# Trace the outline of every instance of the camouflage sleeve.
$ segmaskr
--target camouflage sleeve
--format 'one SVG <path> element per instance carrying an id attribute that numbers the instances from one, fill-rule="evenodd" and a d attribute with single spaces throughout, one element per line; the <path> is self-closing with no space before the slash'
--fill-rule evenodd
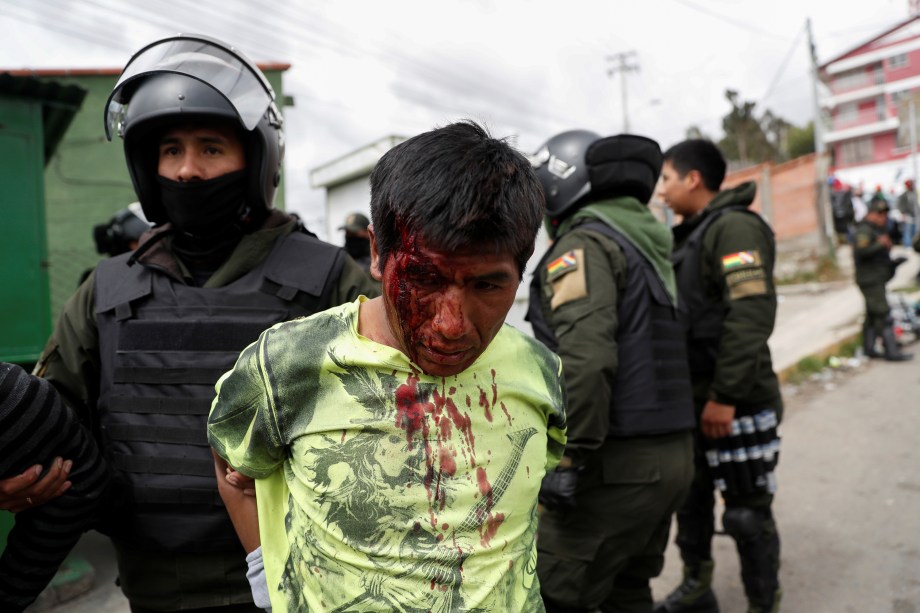
<path id="1" fill-rule="evenodd" d="M 775 254 L 775 245 L 772 235 L 762 222 L 749 213 L 733 212 L 725 215 L 709 229 L 705 238 L 703 248 L 703 279 L 709 291 L 718 292 L 727 309 L 723 324 L 720 344 L 710 396 L 721 403 L 735 405 L 749 394 L 758 376 L 762 356 L 775 323 L 777 301 L 773 275 Z"/>
<path id="2" fill-rule="evenodd" d="M 609 426 L 610 401 L 618 364 L 616 336 L 617 330 L 618 283 L 625 283 L 626 266 L 625 257 L 614 241 L 592 233 L 574 231 L 562 237 L 553 248 L 553 253 L 539 273 L 544 292 L 541 307 L 558 341 L 557 354 L 561 357 L 567 398 L 568 450 L 595 449 L 605 440 Z"/>
<path id="3" fill-rule="evenodd" d="M 75 410 L 84 424 L 93 424 L 100 376 L 100 365 L 98 331 L 94 314 L 94 296 L 93 292 L 95 272 L 92 272 L 65 304 L 49 339 L 32 373 L 51 382 L 69 405 Z"/>
<path id="4" fill-rule="evenodd" d="M 213 402 L 208 420 L 208 439 L 213 449 L 235 469 L 251 478 L 264 478 L 276 470 L 284 460 L 286 451 L 282 434 L 279 429 L 269 367 L 265 361 L 266 348 L 273 328 L 262 334 L 258 340 L 243 350 L 232 370 L 224 374 L 216 383 L 216 396 Z"/>
<path id="5" fill-rule="evenodd" d="M 370 298 L 380 296 L 380 284 L 361 268 L 351 257 L 346 254 L 341 272 L 332 296 L 331 306 L 353 302 L 360 294 Z"/>

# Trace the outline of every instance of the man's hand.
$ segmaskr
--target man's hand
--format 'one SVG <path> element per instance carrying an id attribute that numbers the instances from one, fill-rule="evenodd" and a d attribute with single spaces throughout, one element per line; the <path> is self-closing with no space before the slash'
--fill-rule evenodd
<path id="1" fill-rule="evenodd" d="M 575 494 L 577 489 L 579 474 L 582 469 L 574 466 L 569 462 L 564 461 L 556 469 L 546 474 L 542 482 L 538 497 L 539 503 L 548 510 L 570 510 L 576 507 Z"/>
<path id="2" fill-rule="evenodd" d="M 218 489 L 220 496 L 226 507 L 239 539 L 248 555 L 261 545 L 258 521 L 258 512 L 255 496 L 254 481 L 233 470 L 225 460 L 212 449 Z M 235 482 L 239 483 L 248 482 L 251 494 L 246 489 L 231 482 L 231 473 Z"/>
<path id="3" fill-rule="evenodd" d="M 248 496 L 255 497 L 257 492 L 254 488 L 254 480 L 233 469 L 228 464 L 225 469 L 225 480 L 234 487 L 242 491 L 243 494 Z"/>
<path id="4" fill-rule="evenodd" d="M 226 483 L 240 491 L 247 496 L 255 497 L 256 493 L 254 485 L 255 481 L 232 468 L 222 457 L 212 450 L 212 454 L 215 461 L 215 468 L 218 480 L 222 480 Z"/>
<path id="5" fill-rule="evenodd" d="M 53 462 L 46 475 L 39 480 L 42 470 L 40 465 L 33 466 L 18 476 L 0 480 L 0 510 L 6 510 L 16 513 L 41 505 L 61 495 L 71 487 L 72 483 L 67 480 L 72 466 L 72 461 L 57 457 Z"/>
<path id="6" fill-rule="evenodd" d="M 877 237 L 878 242 L 888 249 L 891 249 L 892 245 L 892 240 L 888 234 L 883 234 Z"/>
<path id="7" fill-rule="evenodd" d="M 723 404 L 710 399 L 704 407 L 701 418 L 701 428 L 702 432 L 707 438 L 714 439 L 726 437 L 730 435 L 732 430 L 732 423 L 735 413 L 735 407 L 732 405 Z"/>

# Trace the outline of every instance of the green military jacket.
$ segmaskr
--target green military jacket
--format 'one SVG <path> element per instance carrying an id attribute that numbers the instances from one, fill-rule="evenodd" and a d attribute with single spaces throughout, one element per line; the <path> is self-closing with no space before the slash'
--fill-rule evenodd
<path id="1" fill-rule="evenodd" d="M 671 272 L 670 264 L 667 260 L 671 242 L 667 228 L 654 217 L 645 205 L 633 198 L 620 198 L 590 205 L 563 223 L 543 265 L 536 272 L 542 292 L 540 306 L 546 321 L 559 341 L 556 352 L 562 360 L 567 399 L 567 451 L 597 449 L 605 441 L 609 429 L 612 389 L 619 363 L 616 338 L 618 327 L 618 311 L 627 281 L 627 259 L 620 246 L 611 238 L 593 230 L 581 228 L 584 223 L 597 219 L 609 224 L 611 219 L 621 221 L 615 225 L 645 252 L 658 251 L 649 255 Z M 665 281 L 666 286 L 673 287 L 673 276 Z M 631 216 L 628 221 L 621 219 L 624 214 Z"/>
<path id="2" fill-rule="evenodd" d="M 771 355 L 767 342 L 774 328 L 777 308 L 777 300 L 774 280 L 775 240 L 770 228 L 752 214 L 742 211 L 730 211 L 723 214 L 707 228 L 701 242 L 700 267 L 701 289 L 708 301 L 723 305 L 725 309 L 715 370 L 711 378 L 694 375 L 693 385 L 695 401 L 699 409 L 709 399 L 735 406 L 769 406 L 780 412 L 782 404 L 777 376 L 773 370 Z M 704 210 L 674 228 L 675 250 L 683 246 L 695 228 L 714 212 L 731 207 L 750 207 L 756 192 L 756 184 L 748 182 L 737 187 L 720 192 Z"/>
<path id="3" fill-rule="evenodd" d="M 855 272 L 855 280 L 860 286 L 884 284 L 893 277 L 894 269 L 889 253 L 889 248 L 879 241 L 880 237 L 886 234 L 885 229 L 863 218 L 856 226 L 854 230 L 853 248 Z"/>

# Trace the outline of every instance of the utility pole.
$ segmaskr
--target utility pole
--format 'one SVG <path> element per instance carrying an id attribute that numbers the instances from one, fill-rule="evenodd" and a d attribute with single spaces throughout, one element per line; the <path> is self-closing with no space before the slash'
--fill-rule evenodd
<path id="1" fill-rule="evenodd" d="M 825 153 L 824 132 L 820 105 L 818 84 L 820 81 L 816 50 L 812 31 L 810 18 L 806 18 L 806 25 L 812 81 L 812 90 L 814 119 L 813 123 L 814 127 L 814 144 L 816 153 L 821 154 Z"/>
<path id="2" fill-rule="evenodd" d="M 816 172 L 815 189 L 817 219 L 824 236 L 827 257 L 836 264 L 836 252 L 832 216 L 830 212 L 830 197 L 827 180 L 829 165 L 829 161 L 825 151 L 824 132 L 819 96 L 819 85 L 820 81 L 816 50 L 811 25 L 811 20 L 807 17 L 806 26 L 810 66 L 811 67 L 813 106 L 814 117 L 813 122 L 814 129 L 815 165 Z"/>
<path id="3" fill-rule="evenodd" d="M 612 63 L 617 62 L 608 68 L 608 76 L 612 76 L 616 73 L 620 73 L 622 101 L 623 127 L 623 133 L 629 133 L 629 125 L 627 103 L 627 96 L 626 81 L 625 77 L 627 72 L 638 72 L 639 68 L 637 60 L 632 64 L 629 60 L 634 59 L 638 56 L 634 50 L 608 55 L 607 60 Z"/>

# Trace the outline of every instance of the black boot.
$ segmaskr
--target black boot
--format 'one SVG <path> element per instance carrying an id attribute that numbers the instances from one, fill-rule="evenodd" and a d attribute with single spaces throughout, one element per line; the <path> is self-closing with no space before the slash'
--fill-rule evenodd
<path id="1" fill-rule="evenodd" d="M 654 604 L 654 613 L 719 613 L 719 607 L 715 596 L 711 589 L 712 578 L 714 567 L 714 561 L 705 561 L 695 565 L 684 565 L 682 582 L 664 600 Z"/>
<path id="2" fill-rule="evenodd" d="M 867 358 L 877 358 L 882 357 L 882 354 L 876 351 L 877 336 L 873 327 L 864 323 L 862 334 L 863 332 L 863 349 Z"/>
<path id="3" fill-rule="evenodd" d="M 888 326 L 884 329 L 882 337 L 885 352 L 884 357 L 886 361 L 907 361 L 912 359 L 913 355 L 909 353 L 903 353 L 895 337 L 893 328 Z"/>
<path id="4" fill-rule="evenodd" d="M 748 613 L 774 613 L 779 610 L 779 601 L 782 594 L 778 579 L 780 560 L 780 542 L 775 522 L 769 509 L 756 509 L 744 507 L 729 507 L 723 515 L 723 528 L 735 540 L 740 559 L 742 580 L 749 605 Z"/>

